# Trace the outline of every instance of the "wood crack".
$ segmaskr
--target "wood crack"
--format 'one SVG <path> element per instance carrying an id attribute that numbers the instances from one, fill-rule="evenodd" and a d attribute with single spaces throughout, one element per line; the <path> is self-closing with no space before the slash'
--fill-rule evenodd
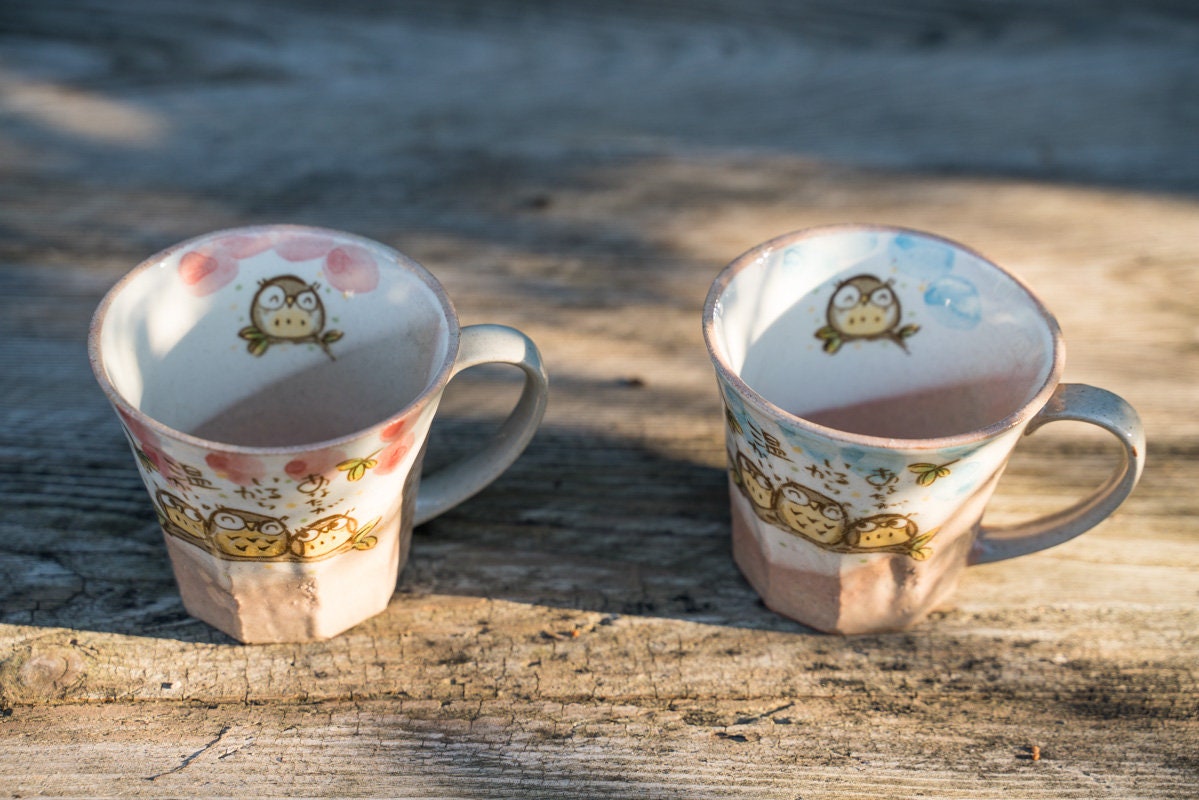
<path id="1" fill-rule="evenodd" d="M 165 776 L 178 773 L 184 770 L 195 760 L 221 742 L 232 727 L 226 724 L 219 732 L 216 737 L 206 744 L 200 749 L 188 756 L 176 767 L 170 770 L 143 778 L 148 781 L 154 781 Z"/>

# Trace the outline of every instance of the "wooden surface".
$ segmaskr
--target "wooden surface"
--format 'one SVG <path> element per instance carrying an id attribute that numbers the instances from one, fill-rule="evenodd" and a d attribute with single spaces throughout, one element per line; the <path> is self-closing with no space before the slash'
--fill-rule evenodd
<path id="1" fill-rule="evenodd" d="M 1199 17 L 1188 3 L 1157 2 L 837 3 L 412 3 L 388 12 L 369 2 L 18 2 L 0 9 L 0 797 L 237 796 L 796 798 L 835 797 L 1199 798 Z M 132 458 L 85 362 L 84 337 L 93 305 L 125 269 L 167 244 L 220 226 L 284 220 L 344 228 L 388 242 L 422 261 L 445 282 L 465 322 L 507 322 L 538 340 L 552 377 L 551 410 L 527 454 L 489 490 L 421 529 L 389 610 L 328 643 L 242 647 L 184 614 Z M 908 633 L 844 638 L 815 634 L 764 609 L 730 561 L 720 408 L 698 323 L 705 289 L 722 264 L 762 239 L 811 224 L 853 220 L 916 226 L 967 242 L 1024 277 L 1058 315 L 1069 344 L 1067 379 L 1111 388 L 1142 411 L 1151 444 L 1142 485 L 1117 515 L 1081 539 L 1035 556 L 971 570 L 951 605 Z M 1115 457 L 1104 438 L 1063 424 L 1023 442 L 989 512 L 1008 521 L 1063 506 L 1099 481 Z M 466 451 L 503 414 L 517 387 L 500 371 L 456 380 L 434 433 L 431 460 Z"/>

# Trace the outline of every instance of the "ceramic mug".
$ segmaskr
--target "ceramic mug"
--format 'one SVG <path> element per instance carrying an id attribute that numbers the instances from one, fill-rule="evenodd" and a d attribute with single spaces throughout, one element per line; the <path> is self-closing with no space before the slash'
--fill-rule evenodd
<path id="1" fill-rule="evenodd" d="M 348 233 L 297 226 L 267 226 L 227 230 L 200 236 L 159 253 L 136 267 L 109 292 L 93 316 L 88 350 L 95 375 L 121 420 L 160 522 L 184 604 L 189 613 L 244 642 L 299 642 L 328 638 L 384 610 L 409 549 L 412 528 L 475 494 L 502 473 L 526 447 L 544 414 L 548 384 L 537 349 L 525 335 L 506 326 L 482 325 L 462 328 L 443 288 L 424 267 L 389 247 Z M 514 365 L 524 372 L 523 394 L 496 437 L 471 455 L 426 477 L 417 493 L 426 438 L 444 388 L 458 371 L 489 361 Z"/>
<path id="2" fill-rule="evenodd" d="M 841 225 L 790 233 L 760 245 L 734 260 L 714 281 L 704 307 L 703 328 L 726 411 L 734 560 L 769 608 L 823 631 L 845 633 L 891 631 L 915 624 L 954 590 L 964 567 L 1030 553 L 1078 536 L 1111 514 L 1135 486 L 1144 464 L 1144 435 L 1137 414 L 1126 402 L 1102 388 L 1060 383 L 1065 353 L 1057 322 L 1027 287 L 983 256 L 938 236 L 899 228 Z M 1099 426 L 1118 438 L 1123 459 L 1113 475 L 1089 497 L 1059 513 L 1005 529 L 979 525 L 985 506 L 1018 439 L 1055 420 L 1078 420 Z"/>

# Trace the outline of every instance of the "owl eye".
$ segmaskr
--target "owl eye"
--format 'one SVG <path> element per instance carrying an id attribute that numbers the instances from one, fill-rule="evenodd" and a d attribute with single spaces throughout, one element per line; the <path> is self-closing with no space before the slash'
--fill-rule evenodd
<path id="1" fill-rule="evenodd" d="M 785 493 L 790 501 L 798 505 L 808 505 L 810 501 L 807 495 L 803 491 L 790 486 Z"/>
<path id="2" fill-rule="evenodd" d="M 311 291 L 304 291 L 296 296 L 296 304 L 304 310 L 311 311 L 316 309 L 319 301 L 315 293 Z"/>
<path id="3" fill-rule="evenodd" d="M 842 309 L 848 309 L 853 307 L 859 303 L 861 298 L 861 293 L 858 288 L 852 285 L 844 285 L 837 290 L 834 295 L 832 301 L 835 307 Z"/>
<path id="4" fill-rule="evenodd" d="M 828 519 L 834 521 L 839 521 L 843 520 L 845 515 L 843 510 L 838 506 L 827 506 L 822 509 L 822 514 Z"/>
<path id="5" fill-rule="evenodd" d="M 855 529 L 861 532 L 869 532 L 877 529 L 878 526 L 873 522 L 864 520 L 858 522 L 854 525 Z"/>
<path id="6" fill-rule="evenodd" d="M 213 519 L 214 524 L 221 528 L 228 530 L 240 530 L 246 527 L 244 520 L 239 516 L 226 512 L 218 512 Z"/>
<path id="7" fill-rule="evenodd" d="M 163 493 L 161 496 L 163 506 L 169 508 L 180 508 L 180 502 L 172 495 Z"/>
<path id="8" fill-rule="evenodd" d="M 286 300 L 286 294 L 282 288 L 278 286 L 271 286 L 263 289 L 259 295 L 258 304 L 262 307 L 269 310 L 275 310 L 282 307 Z"/>
<path id="9" fill-rule="evenodd" d="M 201 522 L 202 518 L 199 512 L 191 506 L 183 508 L 183 512 L 186 517 L 194 522 Z"/>
<path id="10" fill-rule="evenodd" d="M 892 290 L 888 287 L 880 287 L 870 294 L 870 301 L 877 306 L 886 307 L 892 305 L 895 300 Z"/>
<path id="11" fill-rule="evenodd" d="M 268 535 L 279 535 L 285 532 L 282 524 L 277 521 L 264 521 L 259 527 L 259 532 Z"/>

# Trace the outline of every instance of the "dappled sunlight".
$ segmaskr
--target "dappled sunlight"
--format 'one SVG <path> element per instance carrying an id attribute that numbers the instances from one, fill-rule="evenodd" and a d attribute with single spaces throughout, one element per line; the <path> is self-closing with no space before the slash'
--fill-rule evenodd
<path id="1" fill-rule="evenodd" d="M 171 125 L 163 115 L 125 100 L 120 100 L 101 92 L 89 91 L 67 85 L 24 78 L 12 71 L 0 69 L 0 118 L 6 117 L 38 126 L 50 133 L 76 137 L 92 143 L 124 148 L 147 148 L 163 146 L 171 132 Z"/>

